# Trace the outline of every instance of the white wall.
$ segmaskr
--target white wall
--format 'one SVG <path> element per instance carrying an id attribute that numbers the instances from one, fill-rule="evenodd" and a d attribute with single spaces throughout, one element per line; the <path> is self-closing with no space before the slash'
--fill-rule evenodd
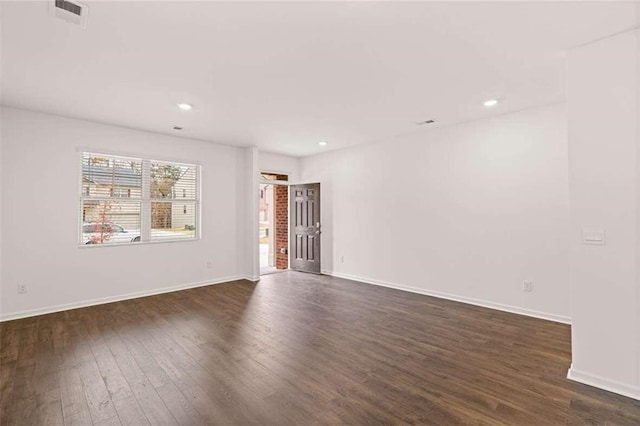
<path id="1" fill-rule="evenodd" d="M 105 298 L 115 298 L 125 295 L 158 291 L 169 287 L 224 280 L 250 274 L 242 260 L 243 249 L 239 239 L 243 234 L 246 191 L 245 181 L 247 155 L 243 149 L 172 137 L 3 107 L 2 116 L 1 192 L 2 196 L 2 299 L 0 306 L 1 319 L 5 319 L 23 313 L 33 313 L 64 305 L 73 305 Z M 77 242 L 78 237 L 79 147 L 93 150 L 202 163 L 202 238 L 198 241 L 123 246 L 79 248 Z M 28 294 L 17 294 L 17 284 L 27 284 Z M 207 269 L 206 262 L 212 262 L 213 268 Z"/>
<path id="2" fill-rule="evenodd" d="M 244 211 L 241 215 L 244 219 L 244 223 L 243 247 L 238 254 L 245 259 L 245 267 L 247 278 L 254 281 L 259 280 L 260 269 L 259 260 L 259 247 L 258 243 L 259 239 L 259 181 L 260 175 L 258 162 L 259 160 L 259 153 L 257 147 L 250 147 L 243 150 L 244 159 L 244 167 L 243 176 L 245 180 L 245 187 L 249 189 L 244 193 L 243 197 L 245 198 Z"/>
<path id="3" fill-rule="evenodd" d="M 640 130 L 640 31 L 632 31 L 602 40 L 569 51 L 568 84 L 571 226 L 570 264 L 572 292 L 572 364 L 570 378 L 640 399 Z M 581 232 L 586 228 L 605 230 L 605 246 L 584 245 Z"/>
<path id="4" fill-rule="evenodd" d="M 299 164 L 300 160 L 298 158 L 289 156 L 265 152 L 259 152 L 259 164 L 260 172 L 271 172 L 289 175 L 289 182 L 298 182 L 299 172 Z"/>
<path id="5" fill-rule="evenodd" d="M 323 270 L 342 276 L 434 294 L 444 295 L 500 308 L 568 321 L 570 313 L 568 274 L 568 193 L 566 115 L 562 104 L 449 127 L 436 128 L 372 145 L 308 157 L 301 160 L 301 181 L 321 181 L 323 229 L 322 250 Z M 533 280 L 533 292 L 525 293 L 522 289 L 522 280 Z"/>
<path id="6" fill-rule="evenodd" d="M 0 308 L 1 306 L 1 301 L 3 298 L 3 283 L 2 279 L 3 261 L 3 243 L 2 245 L 3 238 L 2 231 L 3 227 L 2 223 L 3 221 L 2 216 L 2 205 L 3 201 L 2 188 L 3 175 L 2 170 L 2 154 L 3 150 L 2 133 L 2 111 L 0 108 Z M 2 32 L 2 15 L 2 9 L 0 6 L 0 35 Z M 2 43 L 0 43 L 0 59 L 2 56 Z M 0 90 L 0 105 L 3 99 L 1 89 Z M 0 81 L 2 77 L 0 74 Z M 1 74 L 1 66 L 0 68 L 0 72 Z"/>
<path id="7" fill-rule="evenodd" d="M 4 298 L 3 275 L 2 271 L 3 271 L 3 212 L 3 168 L 2 164 L 3 150 L 3 130 L 2 132 L 3 125 L 2 114 L 4 110 L 0 109 L 0 310 L 1 308 L 1 302 Z"/>

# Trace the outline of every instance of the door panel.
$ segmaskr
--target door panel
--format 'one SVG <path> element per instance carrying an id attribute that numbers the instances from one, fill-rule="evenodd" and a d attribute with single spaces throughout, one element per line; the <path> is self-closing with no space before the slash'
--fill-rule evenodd
<path id="1" fill-rule="evenodd" d="M 320 183 L 313 184 L 291 185 L 291 239 L 292 247 L 291 270 L 321 274 L 320 252 L 320 228 L 321 224 L 320 219 Z"/>

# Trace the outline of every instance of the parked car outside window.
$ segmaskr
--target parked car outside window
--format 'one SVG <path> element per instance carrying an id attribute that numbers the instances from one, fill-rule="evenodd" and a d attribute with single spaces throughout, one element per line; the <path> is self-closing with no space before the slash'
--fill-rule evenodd
<path id="1" fill-rule="evenodd" d="M 106 242 L 116 243 L 117 242 L 140 242 L 140 230 L 127 230 L 123 227 L 117 224 L 110 223 L 90 222 L 85 222 L 82 227 L 83 231 L 83 240 L 84 244 L 98 244 Z"/>

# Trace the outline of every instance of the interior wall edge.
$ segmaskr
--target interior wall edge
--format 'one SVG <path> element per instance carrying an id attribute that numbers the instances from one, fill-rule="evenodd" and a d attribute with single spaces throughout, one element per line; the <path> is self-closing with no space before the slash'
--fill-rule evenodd
<path id="1" fill-rule="evenodd" d="M 636 69 L 637 73 L 636 96 L 636 111 L 637 115 L 636 126 L 636 134 L 637 144 L 636 155 L 637 159 L 636 176 L 637 187 L 636 188 L 636 209 L 640 212 L 640 28 L 635 32 L 636 38 Z M 640 307 L 640 213 L 637 217 L 636 230 L 636 242 L 637 246 L 636 253 L 637 257 L 636 270 L 636 294 L 637 306 Z M 637 347 L 638 360 L 637 369 L 637 378 L 636 382 L 639 388 L 638 395 L 640 395 L 640 338 L 636 341 Z M 640 0 L 636 4 L 637 17 L 636 22 L 640 27 Z M 640 309 L 636 310 L 637 317 L 636 319 L 638 334 L 640 334 Z"/>
<path id="2" fill-rule="evenodd" d="M 384 281 L 358 276 L 330 271 L 323 271 L 323 274 L 367 284 L 390 288 L 403 291 L 449 300 L 487 308 L 512 313 L 536 318 L 571 325 L 571 318 L 566 316 L 532 310 L 515 306 L 496 303 L 480 299 L 471 298 L 447 293 L 440 292 Z"/>
<path id="3" fill-rule="evenodd" d="M 248 197 L 247 204 L 247 213 L 248 217 L 245 224 L 250 231 L 247 236 L 246 247 L 249 263 L 248 270 L 246 275 L 252 277 L 251 280 L 255 281 L 255 277 L 259 277 L 260 272 L 259 257 L 259 245 L 255 243 L 259 241 L 259 202 L 260 180 L 259 155 L 258 147 L 253 147 L 246 148 L 247 162 L 247 170 L 248 176 L 247 181 L 248 187 L 245 195 Z"/>

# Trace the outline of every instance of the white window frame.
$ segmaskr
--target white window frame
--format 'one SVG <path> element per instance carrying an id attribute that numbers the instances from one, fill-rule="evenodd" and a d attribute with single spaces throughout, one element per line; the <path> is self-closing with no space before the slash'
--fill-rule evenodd
<path id="1" fill-rule="evenodd" d="M 201 165 L 194 162 L 177 161 L 169 159 L 145 157 L 133 154 L 115 153 L 103 150 L 87 149 L 78 148 L 79 179 L 78 224 L 78 248 L 112 247 L 153 244 L 191 242 L 200 240 L 202 224 L 201 215 L 202 202 L 201 197 Z M 181 166 L 194 167 L 196 172 L 196 182 L 195 199 L 186 199 L 182 197 L 164 200 L 165 202 L 180 203 L 188 202 L 195 204 L 195 237 L 183 238 L 151 240 L 151 203 L 158 200 L 151 198 L 151 166 L 153 162 L 166 163 Z M 83 206 L 85 200 L 104 201 L 128 201 L 140 203 L 140 241 L 134 242 L 124 242 L 112 244 L 85 244 L 83 240 Z M 142 198 L 116 197 L 87 197 L 83 190 L 83 177 L 82 160 L 85 155 L 90 155 L 110 157 L 123 157 L 142 162 Z"/>

